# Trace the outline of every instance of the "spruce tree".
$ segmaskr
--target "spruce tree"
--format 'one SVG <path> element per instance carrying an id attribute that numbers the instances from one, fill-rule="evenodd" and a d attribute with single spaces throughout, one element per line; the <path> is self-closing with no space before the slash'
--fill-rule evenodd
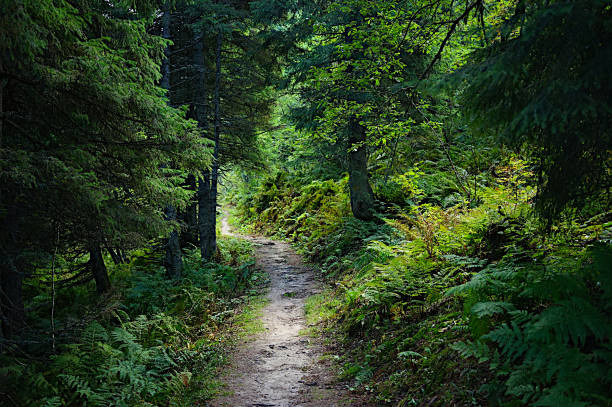
<path id="1" fill-rule="evenodd" d="M 489 30 L 500 34 L 472 53 L 467 65 L 453 75 L 451 83 L 457 87 L 463 84 L 461 98 L 475 130 L 484 135 L 492 134 L 500 141 L 531 156 L 538 175 L 537 209 L 549 220 L 557 217 L 566 207 L 583 208 L 588 204 L 596 210 L 610 206 L 612 127 L 610 95 L 612 91 L 609 68 L 612 63 L 612 13 L 608 2 L 595 0 L 571 1 L 534 2 L 512 1 L 511 15 Z"/>
<path id="2" fill-rule="evenodd" d="M 24 279 L 48 264 L 54 251 L 86 254 L 91 251 L 94 264 L 103 243 L 111 247 L 131 248 L 145 245 L 147 241 L 169 232 L 172 226 L 165 220 L 161 208 L 169 204 L 182 208 L 190 197 L 181 187 L 184 172 L 163 166 L 171 161 L 175 168 L 194 169 L 206 167 L 209 156 L 193 125 L 184 118 L 182 113 L 166 104 L 163 90 L 157 87 L 165 41 L 147 32 L 147 15 L 158 6 L 155 2 L 140 2 L 137 8 L 124 8 L 123 2 L 103 1 L 37 1 L 2 1 L 0 53 L 3 61 L 0 82 L 4 84 L 2 95 L 2 137 L 0 173 L 0 232 L 2 296 L 0 300 L 3 332 L 7 336 L 18 332 L 25 324 L 21 286 Z"/>

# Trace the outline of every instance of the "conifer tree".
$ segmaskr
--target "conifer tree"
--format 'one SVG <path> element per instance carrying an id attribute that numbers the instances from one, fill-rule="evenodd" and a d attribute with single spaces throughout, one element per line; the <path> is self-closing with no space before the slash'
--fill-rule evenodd
<path id="1" fill-rule="evenodd" d="M 511 2 L 512 14 L 489 30 L 502 34 L 490 39 L 486 46 L 473 52 L 467 65 L 455 74 L 453 84 L 458 85 L 457 80 L 463 82 L 462 101 L 476 129 L 482 134 L 493 133 L 498 140 L 517 149 L 523 148 L 533 159 L 539 175 L 537 209 L 548 219 L 556 218 L 565 207 L 584 207 L 588 200 L 601 202 L 597 207 L 610 205 L 612 127 L 610 96 L 612 92 L 609 70 L 612 60 L 612 13 L 608 2 L 593 0 L 570 1 L 534 2 L 517 1 Z"/>
<path id="2" fill-rule="evenodd" d="M 202 169 L 201 176 L 197 181 L 197 239 L 186 237 L 186 241 L 198 242 L 202 258 L 209 261 L 216 252 L 216 224 L 218 184 L 223 167 L 231 164 L 252 165 L 258 160 L 255 136 L 257 128 L 264 125 L 270 104 L 270 96 L 265 93 L 265 88 L 271 84 L 270 78 L 277 72 L 277 67 L 273 67 L 275 60 L 266 58 L 273 54 L 263 48 L 259 34 L 247 4 L 239 2 L 212 2 L 205 1 L 194 4 L 185 3 L 177 5 L 181 21 L 181 31 L 171 52 L 176 60 L 173 70 L 178 86 L 172 89 L 171 95 L 174 105 L 190 105 L 190 117 L 196 120 L 203 137 L 209 141 L 214 153 L 211 169 Z M 188 235 L 192 234 L 196 210 L 195 204 L 182 216 Z"/>
<path id="3" fill-rule="evenodd" d="M 183 208 L 190 195 L 179 186 L 184 181 L 183 172 L 163 167 L 171 161 L 176 168 L 195 169 L 206 167 L 209 156 L 192 124 L 185 120 L 182 113 L 166 104 L 163 91 L 157 87 L 165 41 L 147 32 L 146 16 L 159 6 L 154 2 L 143 1 L 128 9 L 120 1 L 37 1 L 2 1 L 0 39 L 2 98 L 2 144 L 0 150 L 0 221 L 2 330 L 7 337 L 20 331 L 25 323 L 21 286 L 24 279 L 48 264 L 54 252 L 91 254 L 94 269 L 99 271 L 101 246 L 129 248 L 137 247 L 170 231 L 171 225 L 165 221 L 162 209 L 167 204 Z"/>

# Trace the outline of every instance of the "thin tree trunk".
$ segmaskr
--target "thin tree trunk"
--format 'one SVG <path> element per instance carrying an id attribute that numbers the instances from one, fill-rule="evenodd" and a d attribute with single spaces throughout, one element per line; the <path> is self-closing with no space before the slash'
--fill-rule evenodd
<path id="1" fill-rule="evenodd" d="M 348 127 L 349 135 L 349 183 L 351 207 L 354 216 L 359 219 L 364 220 L 369 220 L 373 219 L 374 209 L 374 198 L 372 189 L 369 182 L 367 167 L 366 132 L 365 128 L 361 125 L 356 117 L 352 117 L 349 121 Z"/>
<path id="2" fill-rule="evenodd" d="M 112 248 L 110 247 L 108 247 L 106 248 L 111 257 L 112 260 L 114 264 L 118 265 L 122 263 L 122 260 L 118 253 Z"/>
<path id="3" fill-rule="evenodd" d="M 213 162 L 213 173 L 207 169 L 198 180 L 198 223 L 199 241 L 201 256 L 203 261 L 209 261 L 213 256 L 216 249 L 214 211 L 212 204 L 212 181 L 214 170 L 215 162 Z M 205 131 L 208 125 L 208 120 L 206 108 L 206 68 L 204 64 L 203 45 L 203 37 L 199 36 L 195 40 L 194 54 L 193 59 L 196 70 L 196 83 L 194 89 L 195 93 L 194 98 L 194 115 L 198 123 L 198 126 Z"/>
<path id="4" fill-rule="evenodd" d="M 190 205 L 186 209 L 184 213 L 180 213 L 179 217 L 187 226 L 185 231 L 180 234 L 180 246 L 185 247 L 189 245 L 198 245 L 197 204 L 197 196 L 194 197 Z M 197 189 L 195 176 L 191 174 L 187 178 L 187 188 L 193 191 L 196 196 L 197 193 Z M 197 113 L 197 107 L 192 106 L 194 118 Z M 170 69 L 168 63 L 168 79 L 170 76 Z M 170 25 L 168 22 L 168 28 Z"/>
<path id="5" fill-rule="evenodd" d="M 99 243 L 93 243 L 90 247 L 89 251 L 90 255 L 89 265 L 93 275 L 96 285 L 96 290 L 98 294 L 103 294 L 109 291 L 111 286 L 107 271 L 102 254 L 102 251 Z"/>
<path id="6" fill-rule="evenodd" d="M 118 254 L 120 258 L 122 263 L 129 263 L 130 261 L 130 259 L 123 249 L 119 248 L 117 248 L 117 254 Z"/>
<path id="7" fill-rule="evenodd" d="M 177 230 L 173 230 L 170 234 L 166 245 L 164 265 L 166 270 L 166 277 L 174 279 L 180 279 L 182 271 L 182 256 L 180 246 L 179 235 Z M 170 90 L 170 65 L 169 50 L 166 46 L 165 53 L 165 57 L 162 63 L 162 75 L 161 86 L 168 91 Z M 171 15 L 169 2 L 164 3 L 164 13 L 162 19 L 162 37 L 166 39 L 171 39 Z M 177 211 L 172 205 L 168 205 L 165 210 L 166 218 L 169 221 L 175 221 L 177 218 Z"/>
<path id="8" fill-rule="evenodd" d="M 211 199 L 210 197 L 211 191 L 210 187 L 211 183 L 211 174 L 207 170 L 199 181 L 199 188 L 198 193 L 199 215 L 198 222 L 200 237 L 200 242 L 201 256 L 203 261 L 207 261 L 211 260 L 215 252 L 215 248 L 214 233 L 211 233 L 211 228 L 214 232 L 215 225 L 210 223 L 212 218 L 211 213 Z"/>

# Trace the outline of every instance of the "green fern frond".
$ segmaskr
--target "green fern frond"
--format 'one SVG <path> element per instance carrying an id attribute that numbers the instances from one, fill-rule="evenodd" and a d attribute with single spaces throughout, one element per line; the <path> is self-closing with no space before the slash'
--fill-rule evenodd
<path id="1" fill-rule="evenodd" d="M 475 341 L 461 342 L 463 341 L 452 344 L 451 348 L 459 353 L 462 357 L 473 357 L 478 359 L 480 363 L 484 362 L 489 360 L 491 356 L 491 351 L 487 345 L 481 341 Z"/>
<path id="2" fill-rule="evenodd" d="M 41 407 L 60 407 L 64 404 L 59 396 L 54 396 L 54 397 L 43 400 L 43 405 L 42 403 Z"/>
<path id="3" fill-rule="evenodd" d="M 494 315 L 498 314 L 502 314 L 506 312 L 511 312 L 516 310 L 515 306 L 511 303 L 507 302 L 490 301 L 488 302 L 480 302 L 476 304 L 471 308 L 471 312 L 475 315 L 480 318 Z"/>
<path id="4" fill-rule="evenodd" d="M 83 330 L 81 338 L 83 344 L 89 348 L 89 349 L 93 349 L 96 343 L 100 342 L 104 342 L 108 341 L 108 335 L 106 330 L 98 321 L 93 321 Z"/>

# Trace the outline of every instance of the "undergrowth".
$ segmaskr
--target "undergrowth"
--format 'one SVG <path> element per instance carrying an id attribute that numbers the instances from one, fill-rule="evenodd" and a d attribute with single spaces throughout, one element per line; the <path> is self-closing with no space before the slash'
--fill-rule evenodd
<path id="1" fill-rule="evenodd" d="M 40 352 L 50 348 L 47 338 L 40 338 L 41 343 L 21 344 L 1 356 L 0 385 L 4 394 L 0 394 L 3 405 L 28 406 L 197 406 L 219 393 L 219 384 L 216 378 L 219 367 L 224 364 L 228 352 L 241 331 L 253 332 L 258 328 L 252 321 L 260 305 L 258 294 L 266 278 L 254 268 L 253 249 L 250 243 L 236 238 L 220 238 L 216 263 L 201 264 L 198 251 L 194 250 L 186 255 L 183 279 L 179 282 L 167 280 L 161 267 L 156 266 L 150 255 L 142 253 L 128 264 L 116 266 L 111 270 L 115 284 L 115 290 L 96 304 L 77 314 L 64 313 L 55 319 L 57 337 L 52 354 Z M 79 287 L 66 294 L 73 298 L 58 297 L 58 301 L 86 304 L 91 300 L 88 287 Z M 41 309 L 32 320 L 43 319 L 48 310 Z M 91 316 L 75 325 L 75 318 L 84 314 Z M 70 336 L 61 336 L 62 331 L 71 331 Z"/>
<path id="2" fill-rule="evenodd" d="M 235 196 L 244 223 L 250 223 L 254 229 L 293 241 L 301 253 L 318 265 L 323 277 L 331 283 L 330 288 L 307 303 L 308 321 L 339 338 L 346 355 L 341 358 L 342 375 L 354 389 L 369 392 L 380 405 L 417 406 L 479 405 L 598 406 L 612 405 L 610 326 L 611 321 L 610 213 L 583 222 L 572 216 L 545 232 L 531 210 L 534 191 L 524 181 L 532 175 L 518 158 L 496 170 L 497 178 L 481 182 L 476 198 L 467 201 L 458 193 L 446 173 L 427 173 L 416 168 L 376 189 L 381 210 L 375 222 L 359 221 L 350 215 L 347 178 L 299 184 L 281 172 L 264 179 L 255 192 L 251 190 L 247 199 Z"/>

